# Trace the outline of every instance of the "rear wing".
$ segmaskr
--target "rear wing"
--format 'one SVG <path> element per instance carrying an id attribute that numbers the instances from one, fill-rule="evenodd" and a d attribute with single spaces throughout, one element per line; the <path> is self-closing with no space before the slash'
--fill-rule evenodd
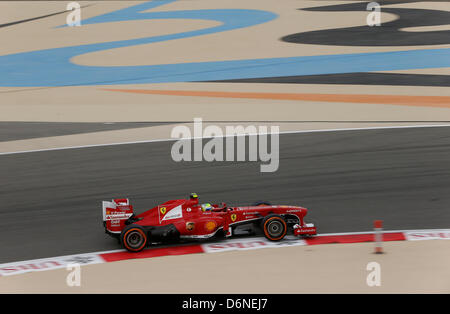
<path id="1" fill-rule="evenodd" d="M 107 232 L 114 233 L 120 233 L 123 228 L 124 228 L 126 220 L 133 215 L 133 208 L 128 199 L 122 198 L 124 199 L 114 199 L 111 201 L 102 201 L 102 216 L 105 228 Z"/>

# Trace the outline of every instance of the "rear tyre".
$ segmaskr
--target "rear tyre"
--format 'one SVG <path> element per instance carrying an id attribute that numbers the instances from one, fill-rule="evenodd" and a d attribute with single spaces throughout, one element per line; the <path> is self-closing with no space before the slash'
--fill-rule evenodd
<path id="1" fill-rule="evenodd" d="M 122 244 L 128 251 L 133 252 L 138 252 L 143 250 L 147 244 L 148 239 L 147 234 L 143 227 L 135 224 L 130 224 L 125 227 L 122 231 L 120 236 L 120 240 Z"/>
<path id="2" fill-rule="evenodd" d="M 271 241 L 278 241 L 282 240 L 285 236 L 287 232 L 287 224 L 285 220 L 281 216 L 273 214 L 272 214 L 265 217 L 262 222 L 262 229 L 266 238 Z"/>

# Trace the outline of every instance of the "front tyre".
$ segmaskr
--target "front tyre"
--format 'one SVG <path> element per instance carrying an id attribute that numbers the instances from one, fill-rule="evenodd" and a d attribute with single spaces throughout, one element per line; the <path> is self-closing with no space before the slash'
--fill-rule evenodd
<path id="1" fill-rule="evenodd" d="M 283 217 L 273 214 L 265 217 L 262 222 L 262 227 L 265 237 L 271 241 L 278 241 L 282 240 L 285 236 L 287 232 L 287 224 Z"/>
<path id="2" fill-rule="evenodd" d="M 120 237 L 121 243 L 128 251 L 133 252 L 138 252 L 143 250 L 147 244 L 148 239 L 147 234 L 143 227 L 135 224 L 130 224 L 125 227 L 122 231 Z"/>

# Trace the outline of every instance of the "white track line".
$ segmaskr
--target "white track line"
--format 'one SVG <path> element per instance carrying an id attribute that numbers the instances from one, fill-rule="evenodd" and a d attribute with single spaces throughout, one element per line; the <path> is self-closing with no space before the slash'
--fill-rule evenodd
<path id="1" fill-rule="evenodd" d="M 119 142 L 113 143 L 97 144 L 77 146 L 59 147 L 42 149 L 8 152 L 4 152 L 0 153 L 0 156 L 5 155 L 21 154 L 26 153 L 42 152 L 63 150 L 76 149 L 90 148 L 110 146 L 125 145 L 140 144 L 162 142 L 166 142 L 182 140 L 208 139 L 214 137 L 193 137 L 189 138 L 171 138 L 167 139 L 145 140 L 139 141 Z M 280 135 L 289 134 L 314 133 L 325 132 L 354 131 L 374 130 L 395 129 L 418 128 L 427 128 L 446 127 L 450 127 L 450 124 L 438 124 L 436 125 L 418 125 L 396 126 L 364 127 L 366 128 L 349 128 L 327 129 L 306 130 L 292 131 L 287 131 L 279 132 Z M 238 134 L 218 136 L 216 137 L 229 137 L 263 135 L 273 134 L 271 133 L 260 133 L 256 134 Z"/>

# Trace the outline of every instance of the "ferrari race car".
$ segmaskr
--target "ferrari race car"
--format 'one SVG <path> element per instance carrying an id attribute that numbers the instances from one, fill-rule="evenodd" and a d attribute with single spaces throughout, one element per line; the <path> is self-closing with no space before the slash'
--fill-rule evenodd
<path id="1" fill-rule="evenodd" d="M 133 208 L 128 199 L 115 199 L 111 201 L 103 201 L 103 225 L 107 234 L 117 237 L 127 250 L 133 252 L 139 252 L 151 243 L 171 242 L 186 239 L 207 239 L 215 236 L 230 237 L 238 227 L 251 225 L 260 226 L 266 238 L 272 241 L 281 241 L 289 231 L 298 236 L 310 236 L 316 234 L 316 227 L 312 224 L 305 223 L 304 218 L 307 213 L 306 208 L 296 206 L 272 205 L 265 202 L 243 207 L 228 207 L 225 203 L 214 205 L 208 203 L 200 204 L 196 194 L 192 193 L 189 199 L 183 199 L 171 200 L 146 211 L 138 215 L 133 214 Z"/>

